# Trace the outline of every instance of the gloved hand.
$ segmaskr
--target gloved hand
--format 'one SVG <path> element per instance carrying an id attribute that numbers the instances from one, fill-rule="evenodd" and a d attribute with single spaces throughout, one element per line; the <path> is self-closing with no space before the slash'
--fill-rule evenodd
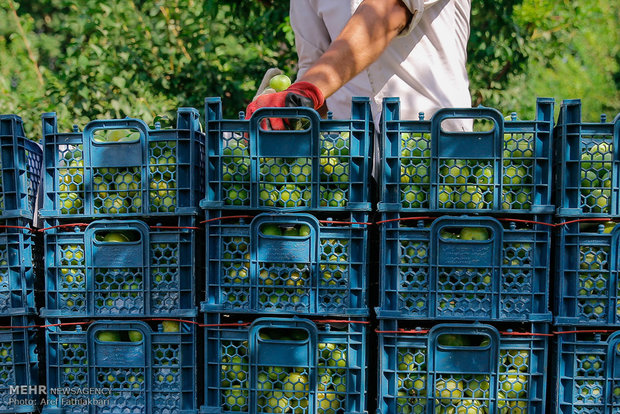
<path id="1" fill-rule="evenodd" d="M 260 95 L 248 105 L 245 115 L 245 119 L 249 119 L 256 110 L 263 107 L 309 107 L 317 110 L 323 106 L 325 102 L 323 94 L 314 84 L 307 82 L 296 82 L 284 91 L 280 92 Z M 267 128 L 277 130 L 281 130 L 285 129 L 284 119 L 280 118 L 269 118 Z"/>

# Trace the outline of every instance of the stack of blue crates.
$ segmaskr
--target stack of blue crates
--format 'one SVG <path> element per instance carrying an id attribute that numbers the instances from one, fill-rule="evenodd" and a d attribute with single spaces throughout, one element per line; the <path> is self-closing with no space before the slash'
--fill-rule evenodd
<path id="1" fill-rule="evenodd" d="M 514 113 L 507 119 L 492 108 L 441 109 L 430 119 L 400 119 L 398 98 L 386 98 L 383 103 L 381 138 L 379 214 L 380 298 L 376 312 L 378 320 L 378 370 L 377 413 L 546 413 L 547 361 L 549 326 L 553 316 L 549 308 L 549 280 L 552 216 L 553 99 L 537 100 L 536 120 L 519 121 Z M 475 121 L 474 132 L 453 132 L 448 125 L 462 119 Z"/>
<path id="2" fill-rule="evenodd" d="M 368 99 L 353 99 L 351 120 L 321 119 L 315 110 L 304 108 L 266 108 L 256 111 L 250 119 L 223 120 L 221 100 L 209 97 L 206 101 L 206 193 L 201 205 L 205 212 L 205 297 L 201 307 L 205 315 L 204 398 L 203 413 L 253 413 L 264 412 L 327 413 L 361 413 L 366 412 L 368 303 L 367 294 L 369 261 L 368 250 L 372 124 Z M 284 118 L 291 130 L 273 131 L 266 127 L 269 118 Z"/>
<path id="3" fill-rule="evenodd" d="M 197 322 L 199 289 L 195 278 L 202 268 L 199 250 L 199 203 L 204 193 L 204 134 L 201 130 L 198 110 L 182 107 L 178 110 L 176 128 L 149 127 L 144 121 L 133 119 L 90 121 L 81 132 L 76 125 L 70 133 L 59 132 L 56 114 L 43 114 L 44 197 L 40 216 L 42 220 L 45 298 L 40 314 L 45 320 L 46 381 L 49 390 L 65 389 L 66 393 L 48 393 L 43 413 L 135 412 L 148 413 L 196 413 L 198 409 L 197 372 Z M 73 391 L 93 390 L 92 394 L 75 396 Z"/>
<path id="4" fill-rule="evenodd" d="M 619 185 L 620 157 L 617 152 L 620 144 L 620 113 L 612 122 L 603 117 L 597 122 L 584 122 L 581 116 L 581 102 L 575 99 L 562 102 L 556 133 L 557 154 L 556 173 L 556 197 L 558 222 L 564 223 L 557 230 L 555 248 L 556 256 L 554 298 L 554 320 L 556 335 L 554 350 L 553 388 L 554 396 L 553 413 L 613 413 L 620 411 L 620 373 L 617 369 L 620 361 L 618 331 L 620 327 L 619 227 L 615 227 L 620 221 Z"/>
<path id="5" fill-rule="evenodd" d="M 0 412 L 34 412 L 39 398 L 30 387 L 39 385 L 38 351 L 34 326 L 35 309 L 35 269 L 33 252 L 35 241 L 33 222 L 37 193 L 41 179 L 42 151 L 38 144 L 26 138 L 22 120 L 18 115 L 0 115 L 0 327 Z"/>

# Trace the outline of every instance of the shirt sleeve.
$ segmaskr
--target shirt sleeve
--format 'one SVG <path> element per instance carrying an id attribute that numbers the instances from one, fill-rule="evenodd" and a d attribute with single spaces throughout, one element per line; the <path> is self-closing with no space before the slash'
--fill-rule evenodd
<path id="1" fill-rule="evenodd" d="M 295 36 L 295 44 L 298 56 L 298 65 L 297 80 L 307 71 L 307 69 L 311 66 L 318 60 L 327 49 L 332 41 L 324 22 L 310 0 L 295 0 L 290 2 L 290 20 Z"/>
<path id="2" fill-rule="evenodd" d="M 413 16 L 411 21 L 407 27 L 400 33 L 398 37 L 407 36 L 415 28 L 421 19 L 424 11 L 435 4 L 441 0 L 402 0 L 406 7 L 409 9 Z"/>

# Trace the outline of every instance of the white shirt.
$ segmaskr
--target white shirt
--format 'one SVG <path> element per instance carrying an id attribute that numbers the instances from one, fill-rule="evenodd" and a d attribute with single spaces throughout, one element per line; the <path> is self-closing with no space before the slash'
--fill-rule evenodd
<path id="1" fill-rule="evenodd" d="M 327 99 L 328 109 L 334 113 L 334 119 L 350 119 L 351 96 L 370 96 L 373 118 L 377 127 L 379 122 L 383 97 L 400 97 L 401 119 L 417 120 L 419 112 L 425 112 L 425 119 L 429 119 L 441 107 L 471 107 L 471 99 L 466 68 L 466 47 L 469 36 L 470 0 L 402 0 L 414 15 L 408 28 L 392 42 L 376 61 Z M 295 36 L 295 42 L 299 58 L 298 79 L 325 52 L 331 43 L 340 33 L 362 0 L 290 0 L 290 17 Z M 460 129 L 471 129 L 471 122 L 465 121 Z"/>

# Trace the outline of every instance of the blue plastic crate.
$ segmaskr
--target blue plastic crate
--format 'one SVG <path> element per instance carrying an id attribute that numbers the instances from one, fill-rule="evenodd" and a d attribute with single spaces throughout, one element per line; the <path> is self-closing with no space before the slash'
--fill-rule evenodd
<path id="1" fill-rule="evenodd" d="M 151 129 L 141 120 L 127 118 L 120 120 L 97 120 L 89 122 L 81 133 L 75 125 L 72 133 L 58 133 L 56 113 L 43 114 L 43 129 L 45 180 L 45 196 L 41 216 L 46 218 L 69 217 L 83 218 L 102 217 L 139 217 L 175 214 L 180 215 L 199 213 L 199 203 L 204 194 L 204 135 L 201 131 L 198 111 L 191 108 L 179 108 L 176 129 Z"/>
<path id="2" fill-rule="evenodd" d="M 17 316 L 19 317 L 0 318 L 0 324 L 3 328 L 0 331 L 0 385 L 0 413 L 30 413 L 35 412 L 39 404 L 41 394 L 36 392 L 39 384 L 38 355 L 36 336 L 36 329 L 30 327 L 34 323 L 26 316 Z"/>
<path id="3" fill-rule="evenodd" d="M 207 215 L 206 234 L 207 261 L 207 295 L 202 307 L 204 312 L 224 311 L 249 313 L 280 313 L 363 316 L 368 316 L 367 292 L 368 268 L 368 215 L 364 213 L 352 214 L 342 218 L 318 218 L 306 213 L 263 213 L 246 220 L 237 216 L 227 217 L 220 211 L 208 211 Z"/>
<path id="4" fill-rule="evenodd" d="M 489 217 L 449 216 L 425 220 L 412 219 L 398 213 L 384 213 L 380 228 L 381 249 L 380 254 L 380 283 L 381 299 L 377 314 L 381 318 L 492 321 L 551 321 L 552 316 L 548 306 L 548 296 L 550 257 L 550 227 L 542 222 L 523 222 Z"/>
<path id="5" fill-rule="evenodd" d="M 618 150 L 620 143 L 620 113 L 610 124 L 605 116 L 601 116 L 600 122 L 583 122 L 581 118 L 581 100 L 563 100 L 556 130 L 557 155 L 556 182 L 556 202 L 558 215 L 566 217 L 620 217 L 620 205 L 619 201 L 620 189 L 620 157 Z"/>
<path id="6" fill-rule="evenodd" d="M 321 414 L 336 413 L 359 414 L 366 412 L 366 325 L 349 319 L 325 321 L 296 318 L 261 318 L 242 321 L 216 314 L 207 314 L 205 353 L 205 405 L 200 409 L 203 414 L 288 412 L 303 414 Z"/>
<path id="7" fill-rule="evenodd" d="M 99 220 L 86 224 L 60 224 L 56 221 L 47 222 L 44 230 L 46 303 L 40 314 L 45 317 L 147 317 L 151 316 L 192 317 L 197 315 L 195 275 L 200 267 L 196 246 L 198 235 L 194 216 L 185 216 L 159 222 L 148 222 L 137 220 Z"/>
<path id="8" fill-rule="evenodd" d="M 16 218 L 12 219 L 0 220 L 0 316 L 23 315 L 36 313 L 34 285 L 35 281 L 35 273 L 33 259 L 34 236 L 32 227 L 29 219 Z"/>
<path id="9" fill-rule="evenodd" d="M 373 130 L 368 98 L 354 98 L 352 102 L 352 120 L 320 119 L 317 112 L 309 108 L 263 108 L 255 112 L 250 119 L 227 120 L 223 118 L 220 98 L 207 98 L 205 104 L 207 132 L 206 196 L 200 205 L 205 209 L 252 209 L 271 210 L 280 209 L 349 211 L 354 210 L 370 211 L 370 198 L 369 184 L 372 156 L 371 146 Z M 275 131 L 264 129 L 261 121 L 270 117 L 303 120 L 308 124 L 298 130 Z"/>
<path id="10" fill-rule="evenodd" d="M 553 116 L 554 99 L 538 98 L 536 119 L 532 121 L 517 120 L 515 113 L 506 121 L 496 109 L 482 107 L 461 109 L 448 108 L 437 111 L 430 120 L 400 120 L 399 98 L 385 98 L 383 102 L 381 144 L 383 152 L 381 162 L 379 211 L 421 212 L 492 212 L 542 214 L 552 214 L 555 208 L 551 205 Z M 493 127 L 486 130 L 473 132 L 449 132 L 443 129 L 443 124 L 459 118 L 482 120 Z"/>
<path id="11" fill-rule="evenodd" d="M 8 218 L 21 217 L 33 220 L 36 209 L 36 199 L 41 177 L 41 172 L 43 156 L 41 147 L 36 143 L 26 138 L 21 117 L 14 115 L 0 115 L 0 151 L 1 155 L 0 166 L 0 218 Z"/>
<path id="12" fill-rule="evenodd" d="M 618 369 L 620 362 L 620 332 L 588 330 L 582 331 L 572 326 L 557 328 L 555 350 L 553 360 L 554 367 L 553 372 L 554 376 L 552 384 L 554 388 L 553 408 L 552 412 L 560 414 L 620 413 L 620 373 Z"/>
<path id="13" fill-rule="evenodd" d="M 616 228 L 617 222 L 605 222 L 604 221 L 570 221 L 559 227 L 557 232 L 555 277 L 554 320 L 556 324 L 586 326 L 599 325 L 620 326 L 620 269 L 618 263 L 620 227 Z"/>
<path id="14" fill-rule="evenodd" d="M 513 332 L 482 324 L 438 324 L 430 328 L 416 328 L 402 321 L 386 320 L 381 322 L 379 333 L 378 414 L 478 413 L 543 414 L 545 410 L 548 341 L 546 324 L 527 324 Z"/>
<path id="15" fill-rule="evenodd" d="M 46 348 L 47 384 L 49 389 L 96 389 L 95 393 L 89 395 L 49 394 L 42 412 L 49 414 L 64 413 L 146 413 L 150 414 L 167 413 L 186 414 L 197 413 L 197 400 L 196 383 L 197 373 L 195 324 L 186 322 L 165 322 L 157 324 L 140 321 L 113 321 L 99 320 L 86 325 L 50 326 L 46 328 Z"/>

